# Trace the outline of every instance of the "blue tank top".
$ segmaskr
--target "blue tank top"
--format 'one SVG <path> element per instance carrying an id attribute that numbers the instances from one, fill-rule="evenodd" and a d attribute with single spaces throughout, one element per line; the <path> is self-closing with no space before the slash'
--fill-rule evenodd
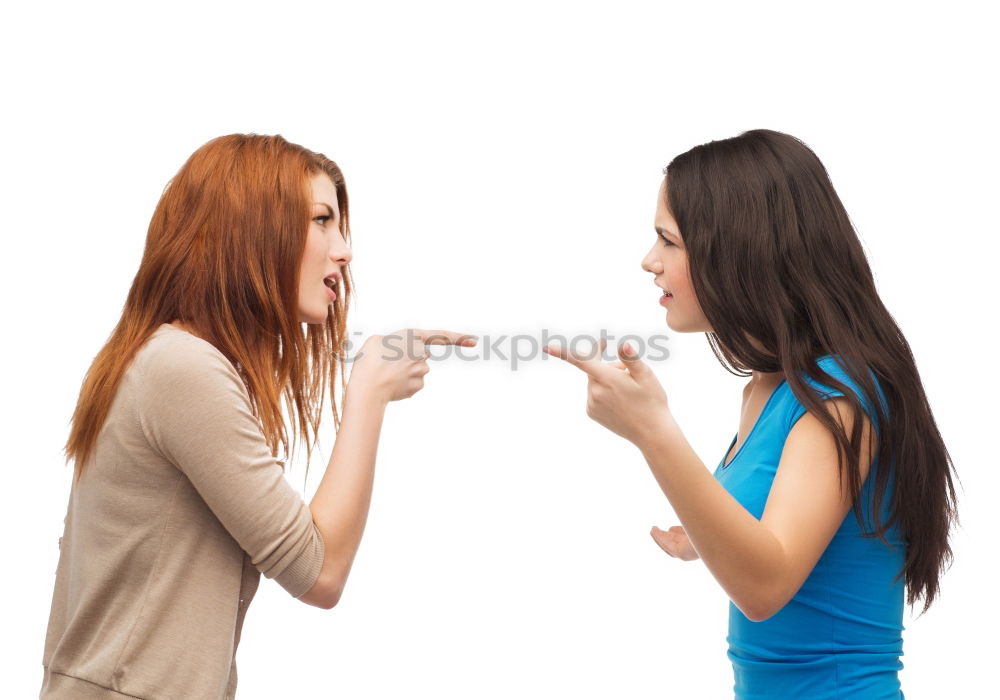
<path id="1" fill-rule="evenodd" d="M 903 698 L 898 677 L 902 647 L 904 583 L 895 579 L 904 564 L 905 545 L 895 525 L 885 535 L 892 548 L 877 538 L 863 538 L 854 513 L 850 510 L 825 551 L 796 595 L 777 613 L 763 622 L 752 622 L 730 602 L 728 654 L 734 668 L 736 700 L 828 700 L 853 698 L 896 700 Z M 773 391 L 747 438 L 727 466 L 724 456 L 715 471 L 715 478 L 756 518 L 761 518 L 786 438 L 795 422 L 807 411 L 784 379 Z M 873 407 L 831 355 L 819 359 L 820 368 L 845 384 L 858 396 L 878 435 L 878 426 Z M 866 527 L 871 528 L 872 477 L 877 469 L 877 457 L 862 489 Z M 802 372 L 800 376 L 824 398 L 844 395 L 831 387 L 813 381 Z M 883 523 L 888 519 L 892 480 L 880 513 Z M 887 408 L 883 391 L 873 373 L 882 406 Z M 735 445 L 735 436 L 725 454 Z"/>

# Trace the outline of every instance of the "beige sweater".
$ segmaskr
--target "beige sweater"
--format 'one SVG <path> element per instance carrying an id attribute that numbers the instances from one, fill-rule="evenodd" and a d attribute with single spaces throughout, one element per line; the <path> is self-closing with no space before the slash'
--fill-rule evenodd
<path id="1" fill-rule="evenodd" d="M 308 507 L 284 478 L 282 464 L 273 458 L 250 406 L 248 393 L 231 363 L 212 345 L 172 325 L 163 324 L 139 351 L 123 378 L 84 474 L 71 490 L 57 569 L 43 658 L 44 676 L 40 698 L 104 699 L 108 698 L 185 699 L 234 698 L 237 679 L 235 656 L 244 617 L 263 572 L 296 598 L 307 592 L 318 578 L 324 555 L 323 541 Z"/>

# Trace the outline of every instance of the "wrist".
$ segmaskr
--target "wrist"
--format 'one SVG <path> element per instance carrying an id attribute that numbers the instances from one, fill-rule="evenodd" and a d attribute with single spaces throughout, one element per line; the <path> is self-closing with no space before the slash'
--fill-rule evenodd
<path id="1" fill-rule="evenodd" d="M 649 424 L 647 428 L 634 440 L 636 445 L 644 455 L 648 456 L 652 453 L 660 452 L 686 440 L 679 426 L 671 413 L 667 410 L 655 421 Z"/>
<path id="2" fill-rule="evenodd" d="M 360 407 L 384 411 L 389 402 L 387 392 L 380 391 L 374 386 L 360 377 L 356 378 L 352 376 L 346 385 L 344 403 L 346 412 L 348 406 Z"/>

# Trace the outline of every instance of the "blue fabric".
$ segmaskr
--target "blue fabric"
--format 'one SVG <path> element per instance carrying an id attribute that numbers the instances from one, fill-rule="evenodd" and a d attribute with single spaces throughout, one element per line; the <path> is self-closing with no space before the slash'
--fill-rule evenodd
<path id="1" fill-rule="evenodd" d="M 818 700 L 852 698 L 897 700 L 903 697 L 898 679 L 902 649 L 903 580 L 893 581 L 904 564 L 905 545 L 895 526 L 885 535 L 892 549 L 877 538 L 863 538 L 854 513 L 850 510 L 825 551 L 797 594 L 774 616 L 761 622 L 752 622 L 730 602 L 728 655 L 734 667 L 736 700 Z M 786 438 L 796 421 L 807 411 L 784 379 L 773 391 L 746 440 L 727 466 L 723 457 L 715 471 L 716 479 L 756 518 L 761 518 Z M 820 368 L 845 384 L 859 397 L 878 434 L 878 423 L 871 404 L 831 355 L 819 359 Z M 878 467 L 877 460 L 862 487 L 865 521 L 870 522 L 872 477 Z M 822 399 L 844 394 L 812 380 L 802 372 L 800 376 L 819 392 Z M 891 479 L 880 517 L 887 521 L 892 483 Z M 882 404 L 887 409 L 883 391 L 873 374 Z M 725 455 L 735 443 L 735 436 Z"/>

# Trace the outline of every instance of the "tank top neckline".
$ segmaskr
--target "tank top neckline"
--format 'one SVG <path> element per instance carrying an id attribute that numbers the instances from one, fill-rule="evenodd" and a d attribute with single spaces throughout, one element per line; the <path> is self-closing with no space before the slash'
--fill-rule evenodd
<path id="1" fill-rule="evenodd" d="M 769 395 L 766 401 L 752 427 L 738 450 L 727 463 L 726 459 L 729 453 L 739 436 L 739 432 L 736 433 L 730 444 L 726 449 L 720 464 L 721 468 L 726 469 L 730 467 L 739 457 L 750 441 L 780 389 L 787 383 L 787 379 L 783 378 L 774 388 Z"/>

